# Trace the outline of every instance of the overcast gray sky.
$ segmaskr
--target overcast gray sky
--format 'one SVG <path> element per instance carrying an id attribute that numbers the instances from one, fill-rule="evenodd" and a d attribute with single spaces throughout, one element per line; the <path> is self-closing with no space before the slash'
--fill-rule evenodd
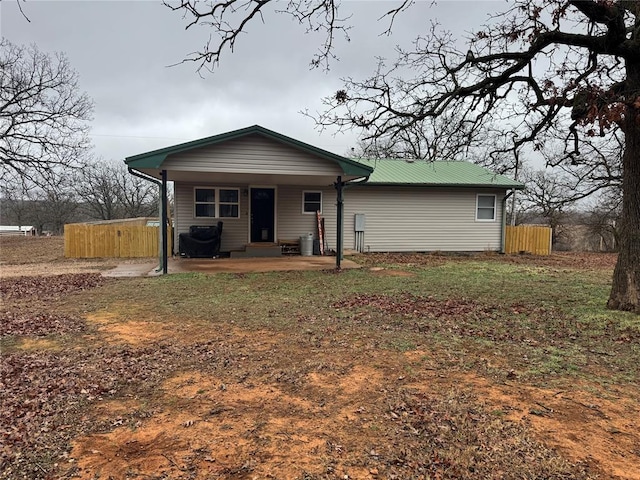
<path id="1" fill-rule="evenodd" d="M 424 0 L 396 19 L 393 36 L 379 36 L 388 24 L 375 21 L 398 2 L 345 0 L 342 9 L 345 14 L 353 13 L 349 43 L 338 38 L 336 52 L 340 60 L 332 63 L 330 71 L 310 70 L 308 64 L 323 38 L 304 34 L 304 29 L 285 16 L 266 14 L 265 24 L 255 23 L 237 44 L 234 53 L 226 52 L 216 73 L 198 76 L 194 62 L 170 67 L 201 47 L 209 37 L 210 29 L 200 27 L 184 31 L 186 23 L 179 13 L 172 12 L 157 1 L 25 1 L 22 7 L 31 22 L 22 18 L 15 1 L 1 0 L 0 5 L 0 32 L 13 43 L 34 43 L 45 52 L 64 52 L 80 75 L 81 87 L 96 101 L 91 134 L 97 156 L 120 161 L 127 156 L 256 124 L 339 154 L 345 154 L 356 142 L 357 134 L 340 134 L 330 131 L 318 132 L 312 120 L 300 115 L 300 110 L 321 110 L 320 99 L 341 87 L 340 77 L 364 78 L 373 72 L 377 56 L 394 58 L 393 50 L 396 45 L 406 46 L 435 20 L 460 33 L 474 29 L 487 18 L 487 13 L 504 9 L 504 1 L 441 1 L 435 6 Z"/>

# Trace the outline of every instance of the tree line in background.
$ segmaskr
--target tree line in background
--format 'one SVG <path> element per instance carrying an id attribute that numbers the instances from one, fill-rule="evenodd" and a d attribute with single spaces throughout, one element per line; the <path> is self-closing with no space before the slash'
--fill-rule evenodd
<path id="1" fill-rule="evenodd" d="M 7 225 L 33 225 L 39 233 L 48 232 L 55 234 L 63 234 L 64 224 L 92 220 L 110 220 L 128 218 L 158 216 L 158 204 L 159 194 L 157 185 L 129 174 L 124 164 L 99 161 L 86 164 L 75 171 L 50 177 L 58 181 L 43 183 L 31 183 L 19 182 L 4 186 L 0 200 L 1 223 Z"/>
<path id="2" fill-rule="evenodd" d="M 63 54 L 47 55 L 34 46 L 18 46 L 3 38 L 0 43 L 0 119 L 2 126 L 0 149 L 2 188 L 0 199 L 1 224 L 34 225 L 39 232 L 62 233 L 65 223 L 92 220 L 107 220 L 157 215 L 158 192 L 156 186 L 129 174 L 124 165 L 92 159 L 88 130 L 93 105 L 87 94 L 79 92 L 78 77 Z M 623 141 L 617 134 L 605 140 L 595 139 L 590 141 L 580 163 L 570 164 L 560 161 L 563 153 L 552 149 L 539 152 L 547 164 L 560 167 L 554 171 L 532 170 L 527 161 L 527 152 L 521 147 L 499 152 L 487 151 L 477 162 L 499 173 L 508 175 L 527 184 L 527 189 L 514 195 L 509 209 L 510 224 L 543 223 L 553 227 L 554 247 L 561 249 L 570 248 L 566 237 L 567 225 L 582 225 L 590 236 L 605 239 L 598 247 L 613 251 L 618 244 L 621 203 L 621 169 Z M 350 154 L 361 157 L 418 159 L 428 157 L 434 143 L 422 126 L 410 125 L 402 134 L 373 136 L 359 143 Z M 580 202 L 587 198 L 593 199 L 588 203 Z"/>
<path id="3" fill-rule="evenodd" d="M 50 55 L 40 51 L 37 47 L 16 45 L 3 38 L 0 42 L 0 223 L 7 225 L 32 225 L 40 232 L 49 231 L 57 235 L 62 232 L 65 223 L 88 220 L 104 220 L 157 215 L 158 190 L 155 185 L 129 174 L 124 165 L 93 158 L 88 134 L 93 104 L 86 93 L 80 92 L 77 73 L 62 54 Z"/>

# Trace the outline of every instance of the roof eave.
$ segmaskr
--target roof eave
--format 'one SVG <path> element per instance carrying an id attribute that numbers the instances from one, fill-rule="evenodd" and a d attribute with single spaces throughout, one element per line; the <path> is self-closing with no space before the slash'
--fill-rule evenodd
<path id="1" fill-rule="evenodd" d="M 523 184 L 479 184 L 457 183 L 429 183 L 395 182 L 376 182 L 367 181 L 358 185 L 369 186 L 388 186 L 411 187 L 428 187 L 451 188 L 487 188 L 511 190 L 523 190 L 526 186 Z"/>
<path id="2" fill-rule="evenodd" d="M 138 169 L 159 169 L 162 165 L 168 155 L 168 154 L 158 153 L 154 155 L 147 155 L 143 154 L 132 157 L 127 157 L 125 160 L 126 165 L 131 168 Z"/>

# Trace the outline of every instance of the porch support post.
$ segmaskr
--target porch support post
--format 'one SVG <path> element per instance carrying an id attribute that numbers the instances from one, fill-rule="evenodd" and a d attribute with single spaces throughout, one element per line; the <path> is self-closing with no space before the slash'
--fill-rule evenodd
<path id="1" fill-rule="evenodd" d="M 167 207 L 167 171 L 162 169 L 161 174 L 161 212 L 160 233 L 162 241 L 162 269 L 163 275 L 168 273 L 168 243 L 167 232 L 168 228 Z"/>
<path id="2" fill-rule="evenodd" d="M 343 193 L 344 183 L 341 176 L 338 176 L 334 186 L 337 192 L 337 227 L 336 250 L 336 269 L 341 270 L 341 262 L 343 255 Z"/>

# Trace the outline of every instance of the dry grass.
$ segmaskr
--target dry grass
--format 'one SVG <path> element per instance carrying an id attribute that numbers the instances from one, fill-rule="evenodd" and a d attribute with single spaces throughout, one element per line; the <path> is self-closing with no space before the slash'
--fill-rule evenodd
<path id="1" fill-rule="evenodd" d="M 391 266 L 435 266 L 453 262 L 466 262 L 473 261 L 494 262 L 535 267 L 569 268 L 582 270 L 587 269 L 613 269 L 617 260 L 617 253 L 571 252 L 555 252 L 547 256 L 539 256 L 524 254 L 503 255 L 492 252 L 465 254 L 435 252 L 433 253 L 415 253 L 411 254 L 397 253 L 375 253 L 359 255 L 355 258 L 361 263 L 370 266 L 386 265 Z"/>
<path id="2" fill-rule="evenodd" d="M 122 260 L 108 258 L 102 259 L 72 259 L 64 257 L 64 240 L 63 236 L 39 237 L 5 236 L 0 236 L 0 278 L 24 276 L 47 276 L 60 274 L 97 273 L 116 267 Z M 147 259 L 138 260 L 134 259 L 126 262 L 147 261 Z"/>
<path id="3" fill-rule="evenodd" d="M 637 316 L 604 310 L 611 271 L 603 257 L 582 268 L 575 258 L 556 264 L 480 257 L 366 256 L 361 260 L 382 270 L 361 269 L 335 274 L 328 272 L 285 272 L 254 274 L 189 274 L 88 283 L 87 275 L 3 281 L 2 286 L 9 294 L 1 312 L 12 324 L 2 337 L 1 387 L 7 394 L 0 416 L 3 437 L 1 479 L 33 478 L 228 479 L 246 478 L 313 479 L 441 478 L 446 479 L 640 479 L 639 322 Z"/>
<path id="4" fill-rule="evenodd" d="M 0 236 L 0 265 L 11 265 L 34 264 L 56 262 L 64 261 L 64 237 L 60 236 L 40 237 L 6 236 Z"/>

